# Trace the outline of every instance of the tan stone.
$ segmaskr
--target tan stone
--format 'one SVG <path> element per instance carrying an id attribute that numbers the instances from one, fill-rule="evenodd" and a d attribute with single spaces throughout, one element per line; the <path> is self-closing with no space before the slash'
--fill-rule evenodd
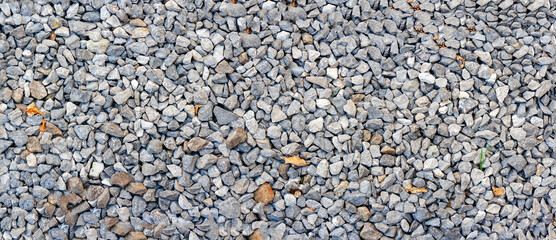
<path id="1" fill-rule="evenodd" d="M 110 184 L 112 185 L 116 185 L 123 188 L 129 184 L 132 180 L 132 178 L 130 174 L 123 172 L 117 172 L 112 175 L 110 179 Z"/>
<path id="2" fill-rule="evenodd" d="M 265 205 L 273 201 L 274 197 L 274 193 L 270 185 L 271 184 L 266 183 L 260 186 L 259 186 L 258 190 L 255 191 L 254 196 L 255 200 L 258 202 L 264 203 Z"/>

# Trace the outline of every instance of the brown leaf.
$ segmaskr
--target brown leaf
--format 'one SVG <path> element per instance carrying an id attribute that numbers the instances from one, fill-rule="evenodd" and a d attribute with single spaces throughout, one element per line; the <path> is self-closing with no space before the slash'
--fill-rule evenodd
<path id="1" fill-rule="evenodd" d="M 501 188 L 492 187 L 492 190 L 494 194 L 494 196 L 503 196 L 504 194 L 504 190 L 505 189 Z"/>
<path id="2" fill-rule="evenodd" d="M 415 2 L 413 1 L 415 0 L 409 0 L 406 2 L 411 3 Z"/>
<path id="3" fill-rule="evenodd" d="M 289 163 L 298 166 L 306 166 L 311 164 L 302 159 L 297 156 L 287 157 L 282 156 L 281 158 L 286 162 L 284 163 Z"/>
<path id="4" fill-rule="evenodd" d="M 43 118 L 42 122 L 39 129 L 40 132 L 46 132 L 47 130 L 46 123 L 48 122 Z"/>
<path id="5" fill-rule="evenodd" d="M 433 37 L 433 40 L 438 40 L 440 37 L 437 35 Z"/>
<path id="6" fill-rule="evenodd" d="M 418 193 L 424 193 L 428 192 L 428 190 L 424 188 L 420 188 L 414 187 L 410 184 L 405 188 L 406 192 L 409 192 L 413 194 Z"/>
<path id="7" fill-rule="evenodd" d="M 42 114 L 46 113 L 43 111 L 39 111 L 39 110 L 36 106 L 34 102 L 32 102 L 32 103 L 28 105 L 25 112 L 27 113 L 28 117 L 32 117 L 33 116 L 36 114 Z"/>
<path id="8" fill-rule="evenodd" d="M 199 111 L 197 110 L 205 105 L 196 105 L 195 104 L 194 109 L 195 116 L 197 116 L 198 112 Z"/>

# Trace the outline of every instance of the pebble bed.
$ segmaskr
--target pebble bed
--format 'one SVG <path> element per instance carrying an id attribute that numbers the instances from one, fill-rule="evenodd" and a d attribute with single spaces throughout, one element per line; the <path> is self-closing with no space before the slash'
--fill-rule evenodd
<path id="1" fill-rule="evenodd" d="M 249 1 L 177 0 L 156 1 L 128 0 L 1 0 L 0 13 L 0 239 L 350 239 L 555 239 L 556 189 L 555 135 L 556 93 L 556 0 L 381 0 Z"/>

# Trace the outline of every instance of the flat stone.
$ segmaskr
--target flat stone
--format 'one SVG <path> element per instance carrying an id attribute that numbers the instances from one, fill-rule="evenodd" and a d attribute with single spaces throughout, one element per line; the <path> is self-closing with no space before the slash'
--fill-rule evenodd
<path id="1" fill-rule="evenodd" d="M 237 119 L 237 115 L 232 112 L 226 110 L 218 106 L 215 106 L 213 110 L 214 115 L 216 118 L 219 125 L 226 125 L 236 120 Z"/>
<path id="2" fill-rule="evenodd" d="M 197 152 L 202 150 L 208 145 L 209 141 L 199 137 L 194 137 L 188 141 L 187 146 L 190 151 Z"/>
<path id="3" fill-rule="evenodd" d="M 42 99 L 46 97 L 47 95 L 47 91 L 43 84 L 41 82 L 37 81 L 33 81 L 29 83 L 29 85 L 30 93 L 32 97 L 38 99 Z"/>
<path id="4" fill-rule="evenodd" d="M 218 209 L 220 214 L 229 219 L 231 219 L 238 218 L 241 214 L 241 210 L 240 212 L 241 206 L 240 204 L 235 198 L 231 197 L 227 198 L 227 199 L 216 204 L 216 206 Z"/>
<path id="5" fill-rule="evenodd" d="M 116 137 L 123 137 L 125 136 L 125 132 L 120 128 L 120 126 L 114 123 L 108 122 L 110 123 L 104 123 L 100 128 L 101 131 L 111 136 Z"/>
<path id="6" fill-rule="evenodd" d="M 234 71 L 234 67 L 233 69 L 227 61 L 222 61 L 216 66 L 215 71 L 218 73 L 225 74 L 229 73 L 233 73 Z"/>
<path id="7" fill-rule="evenodd" d="M 323 88 L 328 88 L 329 82 L 328 84 L 328 79 L 325 77 L 318 77 L 312 76 L 310 77 L 306 77 L 305 79 L 309 82 L 313 84 L 315 84 Z"/>
<path id="8" fill-rule="evenodd" d="M 242 17 L 246 15 L 246 7 L 241 4 L 235 3 L 237 4 L 229 3 L 222 3 L 220 6 L 220 11 L 223 16 L 238 17 Z"/>
<path id="9" fill-rule="evenodd" d="M 104 54 L 109 46 L 110 46 L 110 41 L 106 39 L 102 39 L 98 41 L 89 40 L 86 42 L 86 46 L 88 50 L 94 53 L 99 54 Z"/>
<path id="10" fill-rule="evenodd" d="M 132 178 L 130 174 L 123 172 L 117 172 L 113 174 L 110 179 L 110 183 L 111 185 L 115 185 L 120 187 L 123 188 L 129 184 L 132 180 Z"/>

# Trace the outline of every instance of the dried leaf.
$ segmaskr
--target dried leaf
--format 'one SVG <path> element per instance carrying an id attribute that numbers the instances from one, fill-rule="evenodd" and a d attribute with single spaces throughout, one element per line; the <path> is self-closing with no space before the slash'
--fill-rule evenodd
<path id="1" fill-rule="evenodd" d="M 36 114 L 42 114 L 46 113 L 43 111 L 39 111 L 39 110 L 36 106 L 34 102 L 32 102 L 32 103 L 28 105 L 25 112 L 26 112 L 29 117 L 31 117 L 35 115 Z"/>
<path id="2" fill-rule="evenodd" d="M 197 116 L 198 112 L 199 111 L 197 110 L 205 105 L 196 105 L 195 104 L 194 109 L 195 116 Z"/>
<path id="3" fill-rule="evenodd" d="M 411 3 L 415 2 L 413 1 L 415 0 L 409 0 L 406 2 Z"/>
<path id="4" fill-rule="evenodd" d="M 438 40 L 440 37 L 437 35 L 433 37 L 433 40 Z"/>
<path id="5" fill-rule="evenodd" d="M 293 0 L 292 3 L 292 7 L 297 7 L 298 5 L 298 4 L 296 0 Z"/>
<path id="6" fill-rule="evenodd" d="M 293 194 L 294 196 L 298 198 L 302 196 L 300 195 L 302 195 L 301 190 L 297 189 Z"/>
<path id="7" fill-rule="evenodd" d="M 291 157 L 280 157 L 286 162 L 284 163 L 289 163 L 298 166 L 306 166 L 311 164 L 302 159 L 297 156 L 293 156 Z"/>
<path id="8" fill-rule="evenodd" d="M 46 123 L 48 122 L 43 118 L 42 122 L 39 129 L 40 132 L 46 132 L 47 130 Z"/>
<path id="9" fill-rule="evenodd" d="M 427 189 L 414 187 L 410 184 L 405 188 L 406 192 L 409 192 L 413 194 L 418 193 L 425 193 L 429 191 Z"/>
<path id="10" fill-rule="evenodd" d="M 494 194 L 494 196 L 503 196 L 504 194 L 504 190 L 505 189 L 501 188 L 492 187 L 492 190 Z"/>
<path id="11" fill-rule="evenodd" d="M 413 29 L 419 34 L 424 34 L 425 33 L 423 29 L 424 28 L 420 28 L 418 29 Z"/>

